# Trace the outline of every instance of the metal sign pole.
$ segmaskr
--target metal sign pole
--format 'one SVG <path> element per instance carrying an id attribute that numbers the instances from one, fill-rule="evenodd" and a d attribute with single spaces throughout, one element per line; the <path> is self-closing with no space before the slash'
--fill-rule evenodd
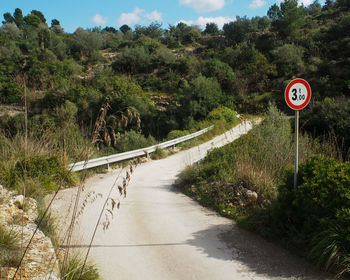
<path id="1" fill-rule="evenodd" d="M 287 86 L 284 94 L 285 100 L 287 104 L 291 109 L 295 110 L 295 161 L 294 184 L 294 189 L 298 188 L 297 187 L 298 169 L 298 146 L 299 122 L 299 111 L 307 106 L 310 101 L 311 97 L 311 88 L 307 81 L 303 79 L 298 78 L 291 81 Z"/>
<path id="2" fill-rule="evenodd" d="M 299 111 L 297 110 L 295 110 L 295 163 L 294 180 L 294 189 L 298 188 L 297 187 L 298 167 L 298 150 L 299 143 L 298 139 L 299 129 Z"/>

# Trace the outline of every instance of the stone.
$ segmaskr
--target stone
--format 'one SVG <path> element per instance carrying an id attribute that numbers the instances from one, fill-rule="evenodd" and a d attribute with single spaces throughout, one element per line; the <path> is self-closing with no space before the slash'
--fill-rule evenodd
<path id="1" fill-rule="evenodd" d="M 14 196 L 13 203 L 13 204 L 17 206 L 19 209 L 23 209 L 24 203 L 24 197 L 23 195 L 19 195 L 15 197 Z"/>
<path id="2" fill-rule="evenodd" d="M 61 279 L 55 274 L 57 273 L 53 273 L 49 274 L 43 274 L 37 275 L 31 279 L 38 280 L 57 280 Z"/>
<path id="3" fill-rule="evenodd" d="M 258 195 L 255 191 L 247 190 L 246 189 L 246 194 L 248 199 L 250 202 L 254 202 L 257 201 L 258 197 Z"/>
<path id="4" fill-rule="evenodd" d="M 36 200 L 35 200 L 32 198 L 26 198 L 25 201 L 25 206 L 24 210 L 27 214 L 30 220 L 35 221 L 37 219 L 38 215 L 38 208 Z"/>
<path id="5" fill-rule="evenodd" d="M 31 198 L 26 198 L 22 195 L 19 195 L 14 192 L 9 191 L 2 187 L 0 190 L 0 194 L 4 199 L 1 200 L 0 207 L 0 224 L 5 227 L 10 228 L 15 233 L 19 235 L 24 244 L 28 243 L 37 226 L 34 222 L 38 215 L 38 209 L 37 202 Z M 35 235 L 24 259 L 22 268 L 21 275 L 16 275 L 15 280 L 20 279 L 44 279 L 59 280 L 59 270 L 56 255 L 51 241 L 49 237 L 45 236 L 41 230 L 38 230 Z M 16 269 L 17 268 L 9 267 L 4 271 L 6 279 L 12 279 Z"/>

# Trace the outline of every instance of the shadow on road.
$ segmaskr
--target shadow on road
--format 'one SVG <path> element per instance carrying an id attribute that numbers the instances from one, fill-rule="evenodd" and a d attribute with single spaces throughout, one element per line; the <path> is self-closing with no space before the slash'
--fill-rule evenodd
<path id="1" fill-rule="evenodd" d="M 275 279 L 290 279 L 319 280 L 334 279 L 329 275 L 318 271 L 311 265 L 306 263 L 306 261 L 292 255 L 287 251 L 263 239 L 255 234 L 242 229 L 234 225 L 225 225 L 213 226 L 208 229 L 197 232 L 193 234 L 193 239 L 187 241 L 187 243 L 197 248 L 209 257 L 240 262 L 246 270 Z M 208 240 L 212 240 L 217 238 L 217 242 L 208 242 Z M 226 244 L 226 246 L 221 245 L 222 249 L 219 244 Z M 213 244 L 219 245 L 214 246 Z"/>

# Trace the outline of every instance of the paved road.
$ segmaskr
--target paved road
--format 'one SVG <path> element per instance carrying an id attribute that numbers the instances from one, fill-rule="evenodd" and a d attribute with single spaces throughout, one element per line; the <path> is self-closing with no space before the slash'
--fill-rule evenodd
<path id="1" fill-rule="evenodd" d="M 160 160 L 148 162 L 138 166 L 130 181 L 127 198 L 121 200 L 121 208 L 115 212 L 108 230 L 103 230 L 102 222 L 97 232 L 90 255 L 90 260 L 98 265 L 103 279 L 110 280 L 123 279 L 168 280 L 191 279 L 205 280 L 226 279 L 262 279 L 331 279 L 316 271 L 302 260 L 292 256 L 287 252 L 253 234 L 238 228 L 233 221 L 219 216 L 213 212 L 202 207 L 181 193 L 177 192 L 173 185 L 179 174 L 186 166 L 204 157 L 208 149 L 222 145 L 237 138 L 251 128 L 251 123 L 245 123 L 205 144 Z M 99 196 L 93 203 L 89 203 L 80 217 L 74 239 L 75 245 L 84 252 L 89 241 L 103 202 Z M 117 170 L 104 175 L 98 175 L 88 180 L 83 196 L 93 191 L 105 197 L 120 171 Z M 61 217 L 66 217 L 62 209 L 67 209 L 76 189 L 61 191 L 52 211 Z M 105 215 L 102 220 L 107 221 Z"/>

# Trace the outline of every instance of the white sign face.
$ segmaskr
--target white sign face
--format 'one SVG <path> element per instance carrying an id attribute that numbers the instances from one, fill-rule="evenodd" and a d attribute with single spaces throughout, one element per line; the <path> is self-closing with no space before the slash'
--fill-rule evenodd
<path id="1" fill-rule="evenodd" d="M 285 93 L 285 99 L 287 104 L 291 109 L 296 110 L 300 110 L 306 107 L 308 104 L 311 98 L 311 88 L 309 84 L 305 80 L 301 79 L 295 79 L 289 83 L 286 88 Z"/>
<path id="2" fill-rule="evenodd" d="M 300 106 L 301 105 L 306 101 L 308 94 L 306 87 L 302 84 L 296 83 L 298 84 L 294 84 L 290 89 L 288 95 L 289 95 L 289 99 L 292 104 L 296 106 Z"/>

